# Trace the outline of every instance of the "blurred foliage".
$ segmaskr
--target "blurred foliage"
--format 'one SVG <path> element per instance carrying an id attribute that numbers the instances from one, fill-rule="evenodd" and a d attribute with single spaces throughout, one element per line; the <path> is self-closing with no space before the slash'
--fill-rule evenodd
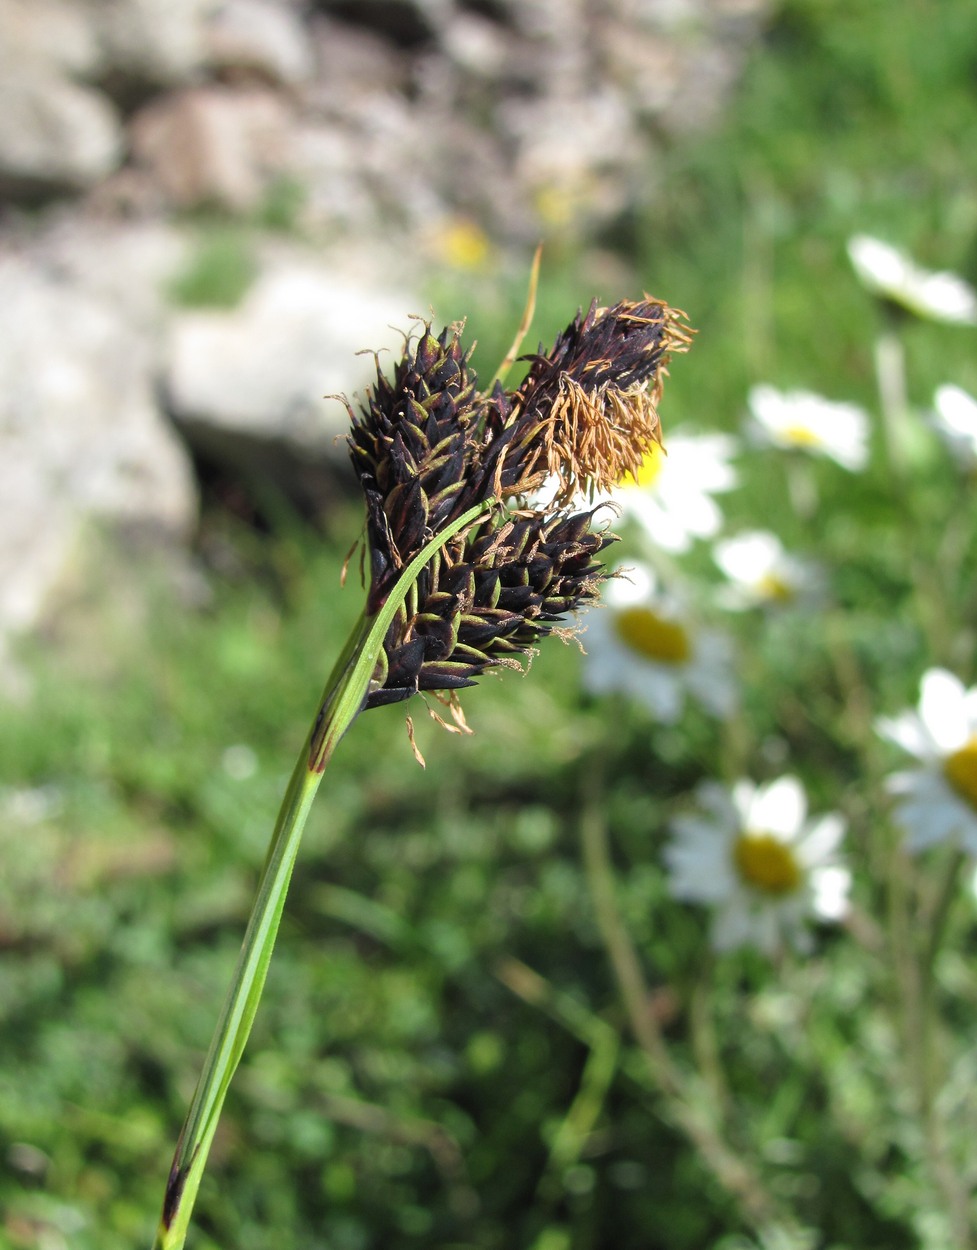
<path id="1" fill-rule="evenodd" d="M 173 277 L 168 286 L 168 297 L 176 304 L 187 307 L 233 308 L 239 304 L 257 276 L 258 268 L 253 245 L 243 230 L 212 222 L 203 226 L 195 249 L 180 272 Z"/>
<path id="2" fill-rule="evenodd" d="M 652 988 L 652 1008 L 679 1063 L 700 1063 L 688 1021 L 706 984 L 722 1063 L 735 1096 L 731 1131 L 819 1246 L 880 1250 L 940 1245 L 940 1200 L 901 1063 L 891 970 L 875 945 L 826 935 L 818 958 L 770 967 L 751 956 L 711 962 L 701 914 L 669 899 L 657 856 L 673 802 L 712 769 L 714 726 L 692 713 L 677 727 L 654 726 L 640 710 L 581 698 L 578 652 L 549 642 L 526 680 L 488 681 L 463 699 L 474 737 L 450 738 L 412 707 L 427 772 L 414 763 L 397 706 L 363 716 L 337 753 L 310 821 L 264 1001 L 215 1144 L 190 1245 L 206 1248 L 558 1250 L 736 1250 L 756 1244 L 740 1210 L 674 1121 L 631 1041 L 579 863 L 579 817 L 600 777 L 623 914 Z M 149 1243 L 171 1154 L 242 933 L 267 836 L 324 677 L 360 604 L 356 589 L 338 592 L 339 568 L 360 514 L 338 511 L 324 536 L 285 524 L 261 542 L 226 518 L 207 519 L 237 556 L 233 572 L 213 573 L 209 606 L 187 608 L 163 579 L 151 613 L 134 623 L 122 597 L 91 606 L 85 646 L 66 624 L 25 657 L 37 687 L 30 705 L 0 717 L 0 1247 L 116 1250 Z M 649 291 L 687 309 L 700 334 L 690 357 L 675 362 L 663 409 L 664 421 L 736 429 L 749 384 L 799 385 L 873 406 L 874 305 L 851 276 L 844 240 L 863 229 L 909 248 L 920 261 L 977 277 L 977 189 L 968 139 L 977 129 L 977 9 L 967 0 L 903 3 L 792 0 L 779 6 L 719 134 L 685 140 L 654 169 L 655 211 L 638 206 L 619 234 L 582 253 L 556 246 L 546 253 L 535 334 L 548 339 L 579 303 Z M 745 458 L 730 523 L 775 524 L 788 547 L 816 552 L 834 571 L 838 609 L 823 630 L 800 618 L 771 627 L 743 660 L 750 758 L 761 772 L 789 759 L 818 803 L 845 809 L 863 866 L 857 898 L 871 930 L 884 923 L 884 891 L 870 871 L 893 853 L 874 831 L 874 796 L 888 757 L 867 728 L 873 714 L 912 702 L 921 669 L 941 661 L 973 680 L 973 628 L 976 575 L 972 525 L 965 518 L 952 585 L 935 559 L 947 526 L 946 462 L 933 454 L 905 495 L 878 465 L 859 482 L 819 465 L 817 524 L 795 518 L 769 457 Z M 952 1029 L 938 1041 L 951 1166 L 964 1166 L 975 1071 L 967 1041 L 977 993 L 972 899 L 951 911 L 933 990 Z M 489 275 L 431 280 L 440 317 L 468 315 L 486 376 L 505 353 L 521 310 L 525 275 Z M 973 334 L 919 323 L 905 331 L 913 401 L 923 407 L 943 380 L 977 390 Z M 208 242 L 173 291 L 185 303 L 234 303 L 253 274 L 246 244 Z"/>
<path id="3" fill-rule="evenodd" d="M 306 198 L 306 190 L 296 179 L 286 176 L 280 176 L 271 182 L 254 215 L 254 224 L 267 230 L 284 233 L 298 233 L 300 214 Z"/>

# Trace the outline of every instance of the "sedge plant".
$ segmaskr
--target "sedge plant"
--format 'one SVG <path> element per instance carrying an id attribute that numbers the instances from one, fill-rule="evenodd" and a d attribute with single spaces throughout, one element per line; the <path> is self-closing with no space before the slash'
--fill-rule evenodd
<path id="1" fill-rule="evenodd" d="M 596 506 L 574 511 L 573 500 L 593 499 L 628 474 L 636 474 L 646 453 L 661 438 L 657 407 L 669 357 L 691 342 L 683 314 L 648 296 L 579 313 L 548 350 L 529 355 L 527 376 L 515 390 L 502 385 L 529 318 L 532 300 L 513 349 L 487 390 L 479 391 L 459 324 L 434 335 L 427 321 L 406 338 L 403 356 L 388 378 L 377 365 L 377 381 L 350 415 L 349 451 L 365 499 L 366 604 L 327 681 L 284 797 L 262 871 L 236 969 L 173 1158 L 154 1250 L 179 1250 L 185 1241 L 195 1199 L 227 1091 L 243 1053 L 261 996 L 306 818 L 334 748 L 362 711 L 427 692 L 444 704 L 453 731 L 467 729 L 457 693 L 491 670 L 518 668 L 545 635 L 572 636 L 567 617 L 596 600 L 606 573 L 597 556 L 614 540 Z"/>

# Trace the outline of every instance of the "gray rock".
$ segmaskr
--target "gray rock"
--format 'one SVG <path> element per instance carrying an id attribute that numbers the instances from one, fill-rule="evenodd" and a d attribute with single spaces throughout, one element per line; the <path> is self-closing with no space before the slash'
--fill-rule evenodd
<path id="1" fill-rule="evenodd" d="M 206 32 L 207 61 L 222 77 L 237 80 L 255 78 L 280 85 L 301 83 L 309 79 L 314 67 L 311 49 L 305 29 L 296 10 L 275 0 L 225 0 L 210 20 Z"/>
<path id="2" fill-rule="evenodd" d="M 109 97 L 135 117 L 129 134 L 136 161 L 112 177 L 99 202 L 118 211 L 147 212 L 209 204 L 244 214 L 254 211 L 276 178 L 296 187 L 302 228 L 319 231 L 435 231 L 460 215 L 474 219 L 496 240 L 527 243 L 541 236 L 579 235 L 613 220 L 655 181 L 649 176 L 660 144 L 710 123 L 720 110 L 771 0 L 538 0 L 478 6 L 459 0 L 320 0 L 314 7 L 291 0 L 0 0 L 0 190 L 19 198 L 88 187 L 119 164 L 120 140 Z"/>
<path id="3" fill-rule="evenodd" d="M 72 5 L 62 0 L 0 0 L 0 198 L 31 201 L 88 189 L 113 172 L 120 163 L 124 149 L 122 126 L 111 96 L 128 107 L 159 89 L 190 82 L 206 65 L 208 22 L 215 0 L 80 0 Z"/>
<path id="4" fill-rule="evenodd" d="M 514 101 L 496 112 L 506 131 L 513 136 L 518 153 L 513 171 L 522 196 L 530 195 L 539 221 L 552 231 L 596 225 L 613 217 L 632 201 L 640 174 L 627 157 L 643 144 L 626 99 L 612 85 L 595 88 L 589 96 L 550 94 L 532 101 Z"/>
<path id="5" fill-rule="evenodd" d="M 236 88 L 212 84 L 161 97 L 136 114 L 129 130 L 135 163 L 146 170 L 169 204 L 176 207 L 217 206 L 239 212 L 256 208 L 269 185 L 285 168 L 290 147 L 290 111 L 283 97 L 263 87 Z"/>
<path id="6" fill-rule="evenodd" d="M 318 64 L 315 79 L 301 91 L 292 172 L 307 189 L 305 225 L 435 232 L 461 215 L 474 219 L 497 241 L 529 243 L 541 237 L 582 236 L 615 220 L 654 186 L 653 170 L 662 141 L 711 124 L 718 114 L 769 6 L 769 0 L 581 0 L 501 0 L 490 8 L 442 0 L 411 0 L 321 4 L 325 15 L 309 25 Z"/>
<path id="7" fill-rule="evenodd" d="M 94 298 L 118 310 L 130 329 L 153 345 L 152 358 L 157 371 L 161 341 L 169 312 L 163 293 L 172 276 L 187 260 L 191 245 L 186 231 L 164 222 L 148 220 L 131 222 L 95 217 L 85 217 L 66 206 L 57 217 L 48 211 L 43 230 L 23 247 L 21 255 L 44 275 L 89 293 Z"/>
<path id="8" fill-rule="evenodd" d="M 122 138 L 121 124 L 110 102 L 98 92 L 76 84 L 41 65 L 28 63 L 22 69 L 0 64 L 0 198 L 31 199 L 88 188 L 113 170 L 121 160 Z"/>
<path id="9" fill-rule="evenodd" d="M 50 598 L 82 554 L 93 522 L 171 542 L 185 539 L 195 518 L 195 489 L 187 455 L 157 406 L 154 384 L 155 363 L 152 343 L 119 304 L 86 289 L 67 273 L 38 263 L 36 252 L 8 249 L 0 254 L 0 611 L 0 637 L 30 628 L 41 618 Z M 111 251 L 102 248 L 102 265 L 112 267 Z"/>
<path id="10" fill-rule="evenodd" d="M 207 22 L 215 6 L 214 0 L 81 0 L 87 9 L 99 49 L 99 81 L 110 94 L 128 105 L 160 90 L 184 85 L 198 78 L 206 63 Z"/>
<path id="11" fill-rule="evenodd" d="M 99 46 L 91 16 L 86 5 L 68 0 L 0 0 L 0 60 L 8 71 L 19 67 L 22 72 L 27 65 L 42 65 L 77 78 L 90 78 L 96 73 L 99 62 Z"/>
<path id="12" fill-rule="evenodd" d="M 382 290 L 297 259 L 276 265 L 260 278 L 240 308 L 227 312 L 189 312 L 178 315 L 172 324 L 165 390 L 172 415 L 190 444 L 205 456 L 253 481 L 269 481 L 293 500 L 310 507 L 323 506 L 322 493 L 335 489 L 336 465 L 347 460 L 341 436 L 349 426 L 347 412 L 334 394 L 354 391 L 376 376 L 372 349 L 387 347 L 400 352 L 416 301 L 402 292 Z"/>

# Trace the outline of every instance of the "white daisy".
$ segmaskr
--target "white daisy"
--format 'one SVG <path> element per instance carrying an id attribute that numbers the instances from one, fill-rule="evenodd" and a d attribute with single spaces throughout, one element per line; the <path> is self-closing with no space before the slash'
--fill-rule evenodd
<path id="1" fill-rule="evenodd" d="M 894 247 L 871 236 L 857 235 L 848 241 L 849 257 L 861 282 L 871 292 L 895 303 L 919 316 L 937 321 L 972 325 L 977 324 L 977 294 L 969 284 L 954 273 L 928 271 L 917 266 L 911 258 Z"/>
<path id="2" fill-rule="evenodd" d="M 977 400 L 961 388 L 953 385 L 943 385 L 935 391 L 933 424 L 957 457 L 969 466 L 977 463 Z"/>
<path id="3" fill-rule="evenodd" d="M 864 469 L 868 459 L 869 420 L 864 410 L 855 404 L 831 401 L 813 393 L 801 390 L 782 392 L 769 385 L 757 385 L 748 394 L 748 404 L 753 420 L 753 429 L 762 441 L 779 448 L 804 451 L 829 457 L 851 472 Z"/>
<path id="4" fill-rule="evenodd" d="M 768 605 L 784 607 L 805 603 L 815 603 L 824 597 L 825 581 L 823 571 L 815 563 L 787 554 L 777 536 L 767 531 L 749 531 L 715 544 L 712 557 L 731 583 L 719 600 L 727 607 L 737 609 Z"/>
<path id="5" fill-rule="evenodd" d="M 730 790 L 714 782 L 706 782 L 696 791 L 702 813 L 682 815 L 673 820 L 674 836 L 664 851 L 673 897 L 713 907 L 711 941 L 719 952 L 750 945 L 772 955 L 786 942 L 803 952 L 812 946 L 808 924 L 811 920 L 838 921 L 847 913 L 851 874 L 836 854 L 845 829 L 843 818 L 833 813 L 808 821 L 806 795 L 798 778 L 788 775 L 761 787 L 742 779 Z"/>
<path id="6" fill-rule="evenodd" d="M 943 669 L 930 669 L 923 675 L 918 711 L 907 710 L 894 718 L 880 718 L 876 726 L 879 733 L 918 759 L 919 767 L 891 775 L 886 785 L 897 796 L 896 817 L 906 830 L 908 849 L 918 851 L 943 841 L 952 841 L 971 854 L 977 854 L 977 685 L 967 691 L 957 677 Z"/>
<path id="7" fill-rule="evenodd" d="M 591 693 L 623 692 L 644 703 L 661 722 L 674 723 L 680 718 L 688 694 L 716 717 L 726 717 L 734 711 L 739 697 L 732 669 L 732 649 L 725 635 L 697 626 L 678 600 L 659 591 L 652 571 L 643 565 L 615 570 L 623 574 L 606 583 L 602 607 L 589 611 L 586 617 L 583 642 L 586 650 L 583 684 Z"/>
<path id="8" fill-rule="evenodd" d="M 667 437 L 664 449 L 655 444 L 644 460 L 636 478 L 629 475 L 607 496 L 622 509 L 623 514 L 637 520 L 657 547 L 674 554 L 689 551 L 695 538 L 711 538 L 719 532 L 723 522 L 722 512 L 712 496 L 730 490 L 737 485 L 736 472 L 730 462 L 736 450 L 735 440 L 724 434 L 695 435 L 677 432 Z"/>

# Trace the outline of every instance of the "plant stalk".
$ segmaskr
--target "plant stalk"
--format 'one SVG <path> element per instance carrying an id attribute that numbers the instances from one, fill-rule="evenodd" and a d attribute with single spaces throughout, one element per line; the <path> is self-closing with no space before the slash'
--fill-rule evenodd
<path id="1" fill-rule="evenodd" d="M 267 853 L 238 960 L 200 1078 L 177 1143 L 153 1250 L 183 1250 L 194 1203 L 229 1085 L 242 1056 L 258 1008 L 283 911 L 287 891 L 307 817 L 326 766 L 336 745 L 364 706 L 388 628 L 424 566 L 445 543 L 496 503 L 493 498 L 468 510 L 427 543 L 403 571 L 388 598 L 374 614 L 361 613 L 326 684 L 318 709 L 290 778 Z"/>

